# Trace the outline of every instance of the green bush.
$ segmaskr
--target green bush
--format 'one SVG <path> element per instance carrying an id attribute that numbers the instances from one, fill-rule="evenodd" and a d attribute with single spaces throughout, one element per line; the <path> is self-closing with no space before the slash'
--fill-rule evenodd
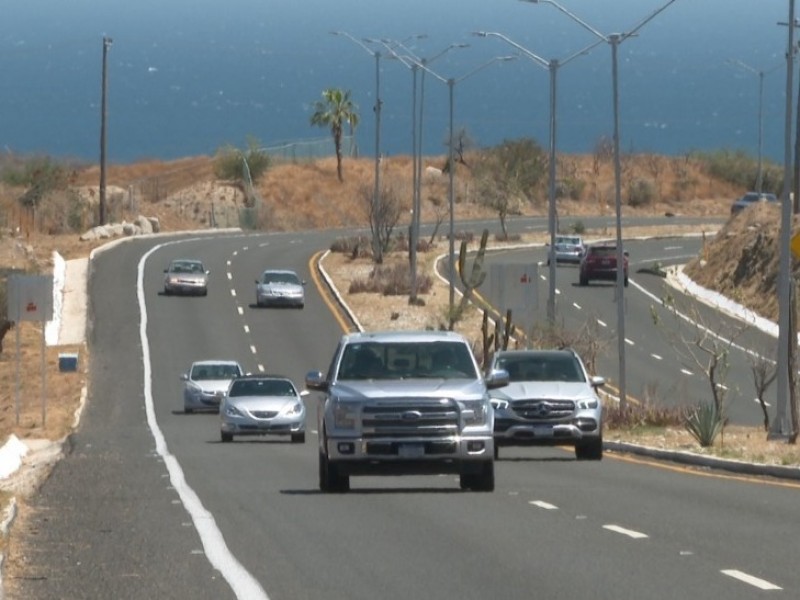
<path id="1" fill-rule="evenodd" d="M 684 419 L 684 426 L 689 433 L 697 440 L 701 447 L 708 447 L 712 446 L 717 436 L 723 431 L 725 422 L 723 415 L 717 409 L 715 404 L 711 402 L 706 402 L 690 409 L 685 412 Z"/>
<path id="2" fill-rule="evenodd" d="M 692 157 L 702 162 L 706 170 L 710 175 L 735 185 L 743 189 L 752 190 L 756 187 L 758 168 L 758 161 L 743 151 L 722 149 L 709 152 L 701 152 L 693 153 Z M 783 180 L 783 168 L 767 160 L 762 160 L 762 188 L 764 192 L 780 193 Z"/>
<path id="3" fill-rule="evenodd" d="M 628 191 L 628 205 L 632 207 L 637 207 L 646 206 L 652 204 L 655 199 L 656 193 L 655 187 L 651 180 L 637 179 L 630 183 Z"/>
<path id="4" fill-rule="evenodd" d="M 583 179 L 569 178 L 556 182 L 555 191 L 556 198 L 568 198 L 572 200 L 579 200 L 581 197 L 586 186 L 586 182 Z"/>

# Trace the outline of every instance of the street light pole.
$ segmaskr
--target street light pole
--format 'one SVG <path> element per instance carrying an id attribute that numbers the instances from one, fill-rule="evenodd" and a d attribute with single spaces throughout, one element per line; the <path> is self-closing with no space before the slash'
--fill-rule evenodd
<path id="1" fill-rule="evenodd" d="M 454 160 L 454 91 L 455 85 L 496 62 L 515 60 L 517 56 L 497 56 L 476 67 L 472 70 L 458 78 L 445 78 L 433 71 L 423 63 L 417 62 L 418 66 L 448 86 L 449 98 L 449 146 L 448 159 L 449 183 L 448 187 L 449 219 L 449 276 L 449 293 L 448 316 L 449 324 L 452 329 L 454 315 L 455 281 L 454 214 L 455 197 L 454 192 L 454 173 L 455 169 Z"/>
<path id="2" fill-rule="evenodd" d="M 792 183 L 792 165 L 793 79 L 795 46 L 794 39 L 794 26 L 788 28 L 788 37 L 786 57 L 786 82 L 784 138 L 784 163 L 783 186 L 781 197 L 781 226 L 779 238 L 779 262 L 778 283 L 779 323 L 777 369 L 777 403 L 775 416 L 770 426 L 769 438 L 784 437 L 790 433 L 791 426 L 787 412 L 790 393 L 789 386 L 791 380 L 789 370 L 792 366 L 789 360 L 793 354 L 790 350 L 790 344 L 796 344 L 796 339 L 792 341 L 791 328 L 791 260 L 790 251 L 793 207 L 791 195 Z M 789 23 L 795 23 L 795 0 L 789 0 Z"/>
<path id="3" fill-rule="evenodd" d="M 560 61 L 556 59 L 546 60 L 502 34 L 495 32 L 487 32 L 479 31 L 472 34 L 481 37 L 497 37 L 517 49 L 535 64 L 549 71 L 550 87 L 549 144 L 549 149 L 548 222 L 550 249 L 553 253 L 558 228 L 556 214 L 556 196 L 555 191 L 556 183 L 557 120 L 556 116 L 557 96 L 557 73 L 559 68 L 577 57 L 588 53 L 591 49 L 605 41 L 599 40 Z M 549 260 L 549 287 L 547 307 L 547 316 L 550 326 L 554 326 L 556 319 L 556 282 L 557 266 L 555 260 Z"/>
<path id="4" fill-rule="evenodd" d="M 105 225 L 106 221 L 106 133 L 107 111 L 107 57 L 108 49 L 111 45 L 113 40 L 107 36 L 103 36 L 102 66 L 101 105 L 100 155 L 100 171 L 99 194 L 99 225 Z"/>
<path id="5" fill-rule="evenodd" d="M 421 213 L 421 176 L 424 91 L 425 71 L 423 67 L 428 65 L 454 48 L 468 48 L 468 44 L 453 43 L 429 58 L 419 57 L 401 41 L 382 40 L 381 42 L 392 57 L 396 59 L 412 71 L 412 184 L 413 188 L 412 207 L 412 216 L 409 234 L 409 258 L 411 278 L 409 304 L 416 304 L 418 296 L 417 249 L 419 240 Z M 421 76 L 419 106 L 419 111 L 417 114 L 417 75 L 421 68 Z M 401 49 L 406 54 L 400 55 L 396 49 Z M 427 36 L 418 35 L 413 37 L 418 38 Z"/>
<path id="6" fill-rule="evenodd" d="M 763 140 L 763 99 L 764 79 L 766 75 L 776 70 L 782 65 L 778 65 L 768 70 L 759 70 L 737 59 L 732 59 L 726 62 L 730 64 L 738 66 L 758 76 L 759 81 L 758 98 L 757 160 L 757 176 L 755 190 L 760 194 L 763 190 L 763 162 L 762 158 Z"/>
<path id="7" fill-rule="evenodd" d="M 537 4 L 550 4 L 601 40 L 609 43 L 612 49 L 612 77 L 613 99 L 614 137 L 615 204 L 616 208 L 617 271 L 616 286 L 617 315 L 619 367 L 619 403 L 622 410 L 627 409 L 626 378 L 625 325 L 624 272 L 623 266 L 625 256 L 622 244 L 621 195 L 620 142 L 619 138 L 618 81 L 618 46 L 627 39 L 636 35 L 637 31 L 676 1 L 670 0 L 639 22 L 629 32 L 605 35 L 554 0 L 520 0 Z"/>
<path id="8" fill-rule="evenodd" d="M 375 119 L 375 148 L 374 171 L 374 185 L 372 203 L 372 215 L 370 224 L 373 229 L 372 235 L 373 257 L 375 262 L 382 263 L 382 254 L 379 237 L 374 229 L 374 224 L 380 205 L 380 150 L 381 116 L 382 102 L 380 96 L 380 63 L 381 53 L 368 47 L 365 43 L 345 31 L 332 31 L 331 35 L 343 36 L 349 39 L 361 47 L 375 59 L 375 103 L 374 107 Z"/>

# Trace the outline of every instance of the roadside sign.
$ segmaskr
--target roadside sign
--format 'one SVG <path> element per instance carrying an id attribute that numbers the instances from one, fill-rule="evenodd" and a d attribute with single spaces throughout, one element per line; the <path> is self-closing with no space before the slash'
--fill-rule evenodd
<path id="1" fill-rule="evenodd" d="M 800 259 L 800 233 L 797 233 L 792 236 L 790 244 L 790 248 L 793 254 L 796 259 Z"/>

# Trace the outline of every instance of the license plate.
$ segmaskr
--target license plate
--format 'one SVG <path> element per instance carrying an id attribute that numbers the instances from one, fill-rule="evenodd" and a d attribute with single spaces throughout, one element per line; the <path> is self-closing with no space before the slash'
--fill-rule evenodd
<path id="1" fill-rule="evenodd" d="M 421 444 L 401 444 L 398 448 L 398 456 L 401 458 L 411 459 L 418 458 L 424 456 L 424 446 Z"/>
<path id="2" fill-rule="evenodd" d="M 553 427 L 549 425 L 540 425 L 534 427 L 534 435 L 538 437 L 539 436 L 545 437 L 552 436 L 553 432 Z"/>

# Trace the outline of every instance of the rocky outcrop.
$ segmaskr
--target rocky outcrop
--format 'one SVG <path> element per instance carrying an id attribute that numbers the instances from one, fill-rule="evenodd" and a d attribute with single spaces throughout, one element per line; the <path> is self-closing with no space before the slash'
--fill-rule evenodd
<path id="1" fill-rule="evenodd" d="M 118 237 L 129 237 L 147 234 L 158 233 L 160 230 L 160 223 L 157 217 L 147 217 L 140 215 L 132 223 L 126 222 L 96 226 L 83 233 L 79 239 L 82 241 L 91 241 L 100 240 Z"/>

